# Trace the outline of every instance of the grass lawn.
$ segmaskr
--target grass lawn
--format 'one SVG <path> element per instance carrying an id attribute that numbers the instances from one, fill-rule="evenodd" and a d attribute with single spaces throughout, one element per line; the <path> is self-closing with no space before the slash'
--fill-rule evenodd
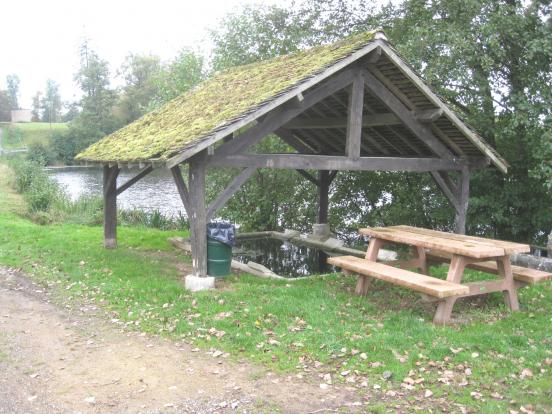
<path id="1" fill-rule="evenodd" d="M 93 301 L 103 306 L 116 323 L 122 323 L 133 329 L 159 334 L 191 343 L 197 347 L 230 352 L 234 358 L 251 360 L 264 365 L 269 369 L 284 372 L 314 372 L 316 381 L 325 382 L 317 374 L 329 374 L 334 383 L 346 382 L 362 391 L 366 386 L 385 397 L 377 408 L 393 410 L 396 394 L 411 401 L 413 407 L 429 398 L 444 401 L 449 411 L 460 412 L 463 406 L 474 412 L 495 413 L 523 409 L 536 412 L 552 412 L 552 287 L 550 283 L 520 291 L 521 312 L 509 314 L 500 295 L 492 295 L 483 300 L 459 303 L 455 309 L 467 322 L 452 327 L 436 327 L 431 322 L 434 306 L 423 302 L 411 292 L 382 283 L 374 283 L 367 298 L 353 297 L 355 278 L 338 275 L 314 277 L 293 282 L 262 279 L 247 275 L 235 275 L 220 281 L 218 290 L 192 294 L 184 289 L 175 262 L 190 260 L 173 251 L 166 239 L 177 233 L 138 228 L 119 228 L 119 249 L 109 251 L 102 248 L 102 228 L 68 224 L 39 226 L 17 215 L 22 201 L 7 188 L 5 179 L 0 182 L 0 264 L 21 268 L 38 280 L 76 301 Z M 433 268 L 435 275 L 445 276 L 446 268 Z M 470 272 L 470 279 L 482 278 L 479 272 Z"/>
<path id="2" fill-rule="evenodd" d="M 5 149 L 11 149 L 24 147 L 33 142 L 48 140 L 55 131 L 64 130 L 68 127 L 66 123 L 54 123 L 32 122 L 30 123 L 0 123 L 0 128 L 2 128 L 4 132 L 2 144 Z"/>

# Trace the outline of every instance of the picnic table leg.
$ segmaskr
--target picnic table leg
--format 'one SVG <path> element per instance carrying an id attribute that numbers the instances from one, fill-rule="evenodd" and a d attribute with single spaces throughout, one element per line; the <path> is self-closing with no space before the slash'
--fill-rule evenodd
<path id="1" fill-rule="evenodd" d="M 434 316 L 433 323 L 440 325 L 446 325 L 450 320 L 453 307 L 457 299 L 456 297 L 449 297 L 439 302 Z M 461 256 L 453 255 L 446 280 L 455 283 L 459 283 L 461 282 L 464 270 L 467 263 L 465 258 Z"/>
<path id="2" fill-rule="evenodd" d="M 383 241 L 381 239 L 373 238 L 370 241 L 365 258 L 366 260 L 377 261 L 378 253 L 380 249 L 383 245 Z M 355 294 L 362 296 L 366 296 L 368 289 L 368 276 L 359 275 L 358 277 L 357 284 L 355 290 Z"/>
<path id="3" fill-rule="evenodd" d="M 506 305 L 513 311 L 519 310 L 519 305 L 515 283 L 513 278 L 513 274 L 510 261 L 509 256 L 504 256 L 496 259 L 497 267 L 499 275 L 504 278 L 504 281 L 506 286 L 506 290 L 504 290 L 504 296 Z"/>
<path id="4" fill-rule="evenodd" d="M 418 261 L 418 268 L 422 274 L 429 275 L 428 270 L 426 255 L 425 249 L 422 247 L 413 247 L 414 252 Z"/>

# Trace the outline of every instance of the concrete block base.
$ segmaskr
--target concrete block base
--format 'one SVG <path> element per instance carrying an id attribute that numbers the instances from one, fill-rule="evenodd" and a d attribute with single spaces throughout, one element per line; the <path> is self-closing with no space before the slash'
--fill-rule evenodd
<path id="1" fill-rule="evenodd" d="M 185 278 L 185 288 L 193 292 L 206 290 L 215 288 L 215 278 L 207 276 L 208 277 L 201 277 L 193 275 L 187 275 Z"/>

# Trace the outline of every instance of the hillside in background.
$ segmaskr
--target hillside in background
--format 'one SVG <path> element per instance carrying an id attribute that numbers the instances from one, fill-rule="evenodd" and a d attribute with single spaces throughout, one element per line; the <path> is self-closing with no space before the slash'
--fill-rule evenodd
<path id="1" fill-rule="evenodd" d="M 54 132 L 66 130 L 69 124 L 63 123 L 54 123 L 35 122 L 31 123 L 0 123 L 0 127 L 3 131 L 2 142 L 2 147 L 5 149 L 12 149 L 26 147 L 35 142 L 47 143 Z"/>

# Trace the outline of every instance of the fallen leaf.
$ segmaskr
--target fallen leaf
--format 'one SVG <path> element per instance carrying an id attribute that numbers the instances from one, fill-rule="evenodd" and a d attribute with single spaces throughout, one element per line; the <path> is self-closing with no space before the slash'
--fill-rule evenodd
<path id="1" fill-rule="evenodd" d="M 84 401 L 90 404 L 95 404 L 96 402 L 96 398 L 93 396 L 89 396 L 85 398 Z"/>
<path id="2" fill-rule="evenodd" d="M 526 368 L 525 368 L 521 371 L 520 378 L 522 379 L 526 378 L 530 378 L 533 377 L 533 373 L 530 369 Z"/>

